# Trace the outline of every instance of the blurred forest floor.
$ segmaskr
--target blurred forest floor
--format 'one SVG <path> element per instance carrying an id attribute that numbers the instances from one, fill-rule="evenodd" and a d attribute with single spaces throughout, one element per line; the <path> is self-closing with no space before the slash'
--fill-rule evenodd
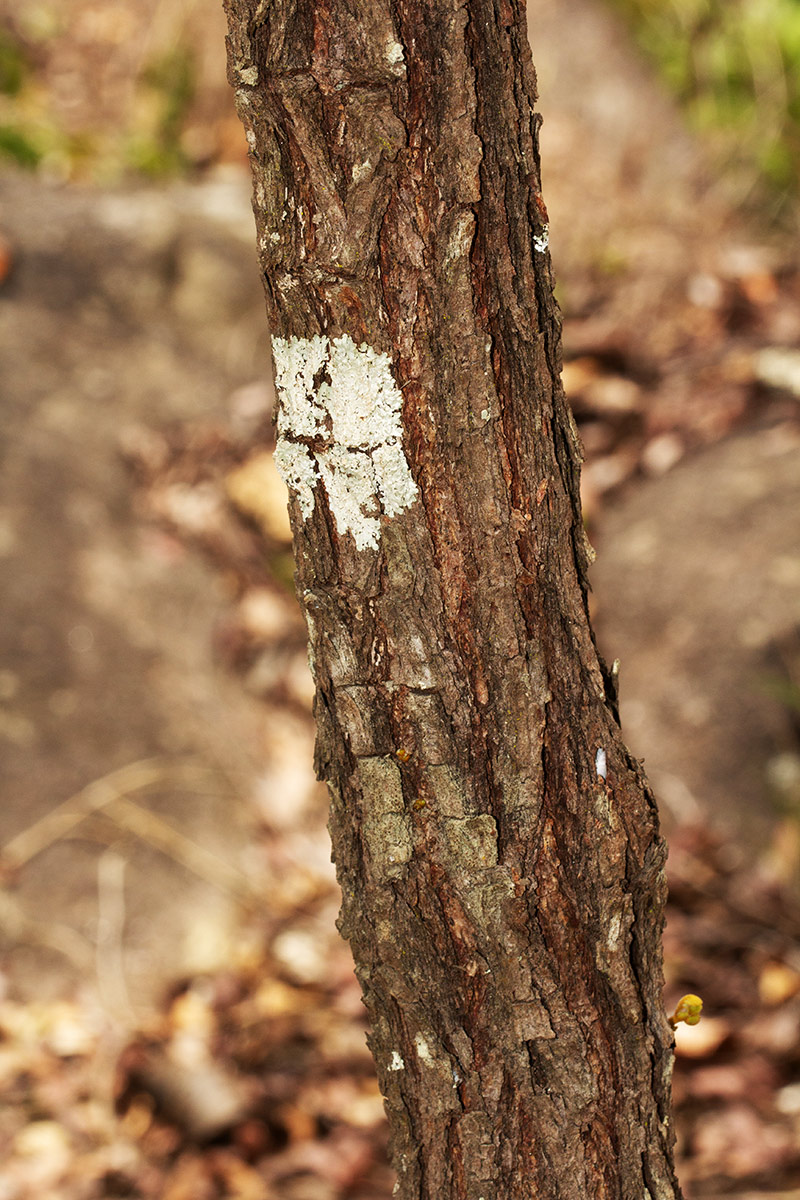
<path id="1" fill-rule="evenodd" d="M 326 795 L 312 777 L 311 684 L 295 601 L 284 491 L 270 460 L 272 396 L 243 141 L 224 82 L 223 23 L 215 5 L 76 0 L 58 7 L 0 0 L 0 22 L 25 48 L 31 71 L 7 103 L 39 173 L 0 176 L 0 357 L 1 361 L 0 592 L 0 1200 L 67 1198 L 377 1200 L 391 1194 L 383 1118 L 349 953 L 334 929 L 338 900 L 325 829 Z M 543 180 L 564 321 L 565 381 L 585 443 L 584 504 L 595 547 L 594 617 L 605 656 L 622 659 L 622 722 L 634 752 L 645 758 L 671 840 L 671 901 L 665 947 L 668 1004 L 688 990 L 703 995 L 707 1014 L 696 1029 L 680 1028 L 676 1078 L 681 1175 L 687 1196 L 800 1197 L 800 272 L 794 245 L 740 215 L 616 20 L 595 0 L 537 0 L 529 6 L 543 113 Z M 190 173 L 173 183 L 130 183 L 130 169 Z"/>

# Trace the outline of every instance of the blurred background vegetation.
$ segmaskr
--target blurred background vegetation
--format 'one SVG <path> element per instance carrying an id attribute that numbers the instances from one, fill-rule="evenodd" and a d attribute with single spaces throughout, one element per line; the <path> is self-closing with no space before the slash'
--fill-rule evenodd
<path id="1" fill-rule="evenodd" d="M 800 5 L 796 0 L 610 0 L 627 21 L 646 56 L 657 64 L 667 85 L 683 107 L 690 125 L 707 140 L 721 167 L 737 181 L 741 200 L 768 212 L 774 219 L 785 219 L 795 212 L 800 182 Z"/>
<path id="2" fill-rule="evenodd" d="M 223 20 L 219 0 L 124 0 L 112 5 L 85 0 L 29 0 L 25 5 L 0 0 L 0 155 L 26 167 L 45 169 L 53 175 L 108 183 L 134 173 L 154 178 L 194 172 L 241 153 L 241 138 L 225 88 L 222 48 Z M 607 0 L 630 26 L 645 56 L 657 65 L 669 90 L 677 97 L 691 126 L 703 136 L 716 167 L 735 183 L 740 202 L 781 224 L 794 219 L 800 185 L 800 5 L 796 0 Z"/>
<path id="3" fill-rule="evenodd" d="M 224 47 L 225 22 L 220 1 L 209 0 L 83 0 L 29 0 L 22 6 L 14 0 L 0 0 L 0 157 L 45 172 L 51 177 L 107 184 L 135 175 L 157 179 L 190 174 L 231 157 L 242 158 L 242 135 L 225 78 Z"/>

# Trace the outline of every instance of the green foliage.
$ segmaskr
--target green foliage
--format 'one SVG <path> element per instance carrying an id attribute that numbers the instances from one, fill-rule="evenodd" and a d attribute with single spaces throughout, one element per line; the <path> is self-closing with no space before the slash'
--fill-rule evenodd
<path id="1" fill-rule="evenodd" d="M 0 100 L 2 104 L 0 111 L 0 158 L 9 158 L 19 165 L 32 168 L 38 165 L 42 154 L 33 132 L 27 129 L 24 123 L 17 120 L 9 119 L 11 102 L 21 92 L 30 73 L 30 68 L 23 49 L 7 30 L 0 27 Z"/>
<path id="2" fill-rule="evenodd" d="M 775 699 L 792 713 L 800 714 L 800 685 L 785 676 L 771 675 L 763 680 L 763 690 Z"/>
<path id="3" fill-rule="evenodd" d="M 22 49 L 6 30 L 0 29 L 0 95 L 13 96 L 17 95 L 29 70 L 28 64 Z"/>
<path id="4" fill-rule="evenodd" d="M 135 131 L 129 141 L 126 156 L 131 166 L 147 175 L 160 176 L 178 173 L 186 169 L 188 164 L 181 145 L 181 135 L 184 121 L 195 95 L 196 74 L 193 56 L 187 48 L 179 46 L 149 64 L 141 77 L 141 85 L 149 95 L 149 103 L 140 107 L 146 115 L 140 128 Z"/>
<path id="5" fill-rule="evenodd" d="M 715 135 L 730 163 L 749 171 L 754 180 L 765 180 L 777 200 L 797 199 L 800 189 L 800 3 L 796 0 L 610 0 L 629 21 L 643 49 L 659 64 L 665 79 L 685 107 L 694 126 Z"/>
<path id="6" fill-rule="evenodd" d="M 13 30 L 0 25 L 0 159 L 10 159 L 20 166 L 33 169 L 41 166 L 63 177 L 88 177 L 110 181 L 132 171 L 158 177 L 181 173 L 190 165 L 181 143 L 196 88 L 196 70 L 193 52 L 181 43 L 147 63 L 137 79 L 124 122 L 112 126 L 99 111 L 97 121 L 88 120 L 82 127 L 70 129 L 50 90 L 49 60 L 58 56 L 57 39 L 69 36 L 62 29 L 48 27 L 24 44 Z"/>
<path id="7" fill-rule="evenodd" d="M 35 168 L 41 160 L 42 154 L 33 136 L 23 128 L 2 124 L 0 128 L 0 158 L 6 158 L 10 159 L 20 166 L 27 168 Z"/>

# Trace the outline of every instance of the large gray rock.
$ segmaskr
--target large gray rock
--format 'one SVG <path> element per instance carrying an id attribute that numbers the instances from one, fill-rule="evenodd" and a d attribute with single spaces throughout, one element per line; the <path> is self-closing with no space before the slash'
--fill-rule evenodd
<path id="1" fill-rule="evenodd" d="M 796 714 L 775 695 L 790 678 L 800 617 L 800 429 L 787 423 L 745 432 L 693 456 L 663 477 L 639 483 L 605 513 L 595 539 L 599 557 L 592 571 L 599 641 L 607 659 L 621 659 L 621 717 L 630 748 L 644 761 L 668 823 L 707 817 L 751 844 L 763 845 L 781 814 L 769 766 L 778 757 L 796 752 Z"/>

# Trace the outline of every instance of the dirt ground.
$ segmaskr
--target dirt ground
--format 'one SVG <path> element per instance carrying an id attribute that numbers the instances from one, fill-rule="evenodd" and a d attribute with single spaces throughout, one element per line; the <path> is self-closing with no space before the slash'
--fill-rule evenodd
<path id="1" fill-rule="evenodd" d="M 245 163 L 230 163 L 189 184 L 85 190 L 9 171 L 0 178 L 0 229 L 12 262 L 0 289 L 0 558 L 0 1023 L 1 1149 L 9 1160 L 0 1200 L 49 1195 L 380 1197 L 392 1188 L 382 1157 L 381 1109 L 365 1050 L 357 989 L 334 927 L 337 900 L 324 824 L 326 799 L 311 773 L 310 683 L 294 600 L 284 499 L 266 455 L 272 397 Z M 707 1041 L 684 1053 L 705 1070 L 734 1070 L 726 1104 L 683 1142 L 692 1194 L 800 1195 L 799 1064 L 800 925 L 792 907 L 800 866 L 800 523 L 799 284 L 793 253 L 736 215 L 671 106 L 606 10 L 590 0 L 541 0 L 530 7 L 542 105 L 544 182 L 565 327 L 565 377 L 586 446 L 585 513 L 598 558 L 593 573 L 595 622 L 605 656 L 621 659 L 621 718 L 633 751 L 645 760 L 676 848 L 679 944 L 668 942 L 668 981 L 702 992 L 694 964 L 714 954 L 684 915 L 723 904 L 729 962 L 705 981 L 718 1000 Z M 735 1011 L 768 1003 L 769 1048 L 736 1041 L 740 1025 L 723 1011 L 726 995 Z M 737 916 L 734 901 L 758 861 L 773 883 L 761 915 Z M 714 1166 L 744 1137 L 770 1151 L 726 1172 Z M 682 1094 L 695 1114 L 724 1086 L 691 1077 Z M 743 1098 L 756 1085 L 741 1065 L 757 1056 L 764 1101 L 755 1118 Z M 211 1098 L 197 1110 L 175 1095 L 187 1086 Z M 232 1143 L 200 1153 L 224 1129 L 237 1131 Z"/>
<path id="2" fill-rule="evenodd" d="M 20 176 L 3 179 L 2 225 L 14 248 L 15 264 L 3 292 L 2 348 L 4 393 L 2 511 L 4 549 L 2 642 L 4 802 L 0 822 L 5 846 L 54 810 L 93 781 L 112 772 L 140 773 L 149 808 L 161 813 L 179 808 L 179 820 L 234 873 L 242 871 L 253 816 L 250 795 L 259 752 L 259 716 L 228 674 L 214 666 L 213 633 L 226 599 L 224 582 L 201 559 L 139 522 L 121 449 L 126 430 L 221 417 L 232 391 L 263 373 L 266 342 L 250 245 L 236 227 L 249 221 L 243 180 L 221 185 L 224 223 L 200 216 L 201 237 L 193 235 L 200 195 L 88 195 L 40 185 Z M 127 969 L 141 959 L 128 984 L 140 1000 L 152 1000 L 166 980 L 152 969 L 153 926 L 158 926 L 164 947 L 191 942 L 201 957 L 236 920 L 236 910 L 219 890 L 139 842 L 125 882 Z M 76 836 L 58 829 L 18 878 L 13 897 L 28 919 L 42 920 L 56 912 L 85 943 L 73 966 L 84 974 L 96 936 L 100 864 L 124 860 L 124 829 L 98 831 L 93 839 L 81 828 Z M 55 983 L 68 961 L 50 945 L 43 973 L 40 953 L 18 946 L 7 961 L 8 972 L 32 995 Z M 170 775 L 192 768 L 191 790 L 178 800 Z M 170 947 L 166 962 L 182 971 L 189 964 Z"/>

